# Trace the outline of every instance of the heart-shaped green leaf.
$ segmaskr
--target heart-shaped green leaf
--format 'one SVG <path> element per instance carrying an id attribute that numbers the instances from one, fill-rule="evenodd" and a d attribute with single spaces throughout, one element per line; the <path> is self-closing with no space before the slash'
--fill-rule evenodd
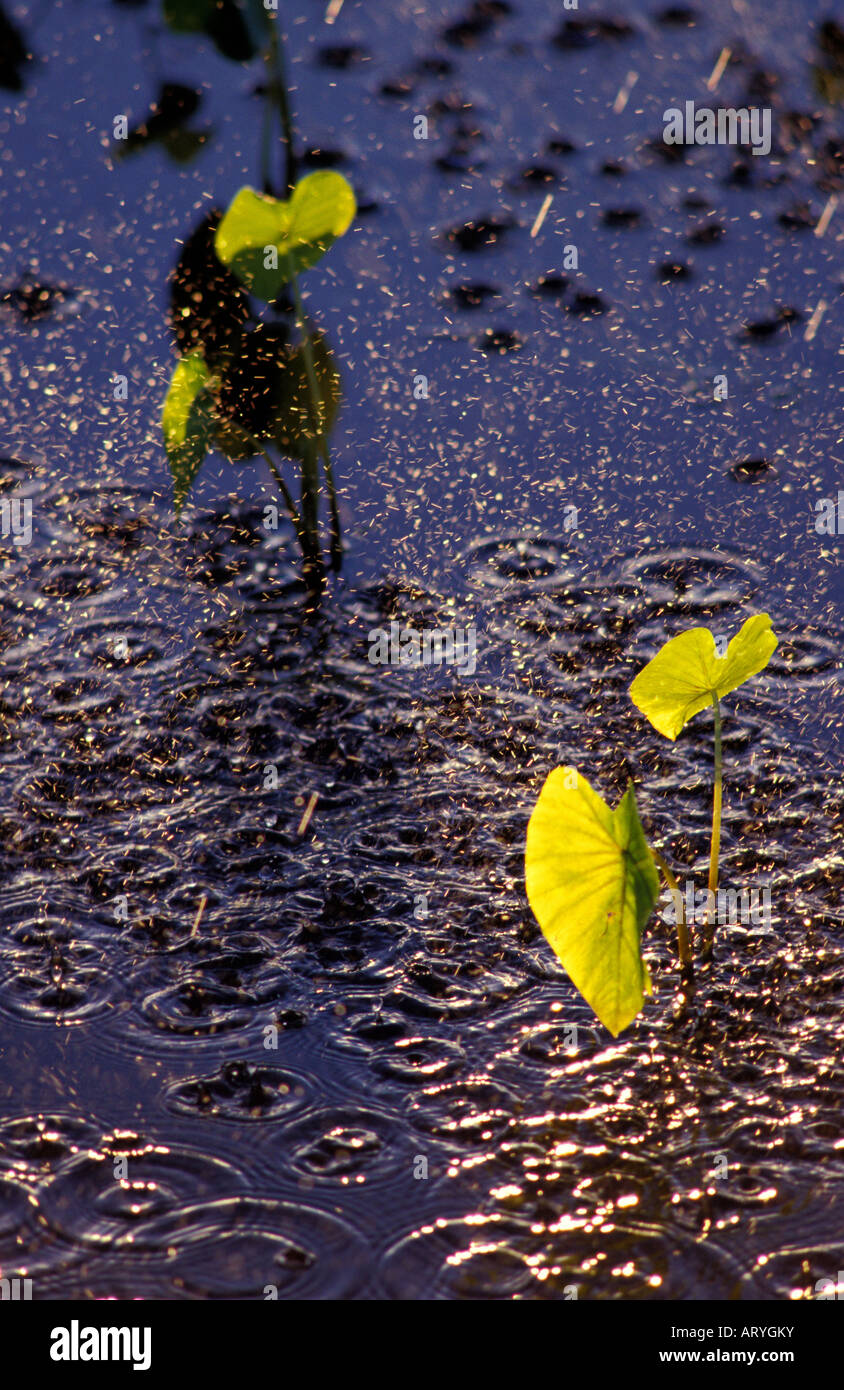
<path id="1" fill-rule="evenodd" d="M 759 614 L 748 619 L 735 637 L 729 642 L 725 656 L 718 657 L 713 635 L 709 629 L 701 627 L 691 629 L 670 640 L 637 676 L 630 687 L 630 698 L 658 731 L 674 741 L 685 725 L 696 713 L 736 688 L 767 665 L 777 645 L 768 614 Z"/>
<path id="2" fill-rule="evenodd" d="M 641 1010 L 645 992 L 652 993 L 649 974 L 640 949 L 641 935 L 659 894 L 658 875 L 639 821 L 632 784 L 614 811 L 572 767 L 562 767 L 550 772 L 528 824 L 525 865 L 528 900 L 543 932 L 578 990 L 613 1036 L 617 1036 Z"/>
<path id="3" fill-rule="evenodd" d="M 356 212 L 355 194 L 344 177 L 333 170 L 318 170 L 299 181 L 288 201 L 278 200 L 245 187 L 237 193 L 217 228 L 214 247 L 221 262 L 230 267 L 250 292 L 267 301 L 274 299 L 294 274 L 315 264 L 337 238 L 347 230 Z"/>
<path id="4" fill-rule="evenodd" d="M 178 514 L 208 450 L 211 446 L 217 423 L 214 401 L 217 382 L 208 369 L 201 352 L 193 351 L 179 361 L 175 367 L 163 408 L 162 425 L 165 446 L 174 483 L 174 504 Z"/>

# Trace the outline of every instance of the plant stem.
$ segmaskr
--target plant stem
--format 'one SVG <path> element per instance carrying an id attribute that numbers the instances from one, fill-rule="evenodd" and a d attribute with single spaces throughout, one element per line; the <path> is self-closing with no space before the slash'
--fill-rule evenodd
<path id="1" fill-rule="evenodd" d="M 714 732 L 714 777 L 713 808 L 706 921 L 705 923 L 702 959 L 707 960 L 711 958 L 715 927 L 715 906 L 717 902 L 722 805 L 722 734 L 720 709 L 718 696 L 713 694 Z"/>
<path id="2" fill-rule="evenodd" d="M 318 447 L 323 459 L 329 498 L 331 517 L 331 541 L 330 545 L 332 566 L 335 571 L 340 570 L 342 559 L 340 525 L 336 489 L 327 439 L 323 431 L 321 418 L 322 404 L 315 368 L 311 340 L 306 321 L 298 283 L 298 277 L 294 274 L 290 280 L 300 333 L 302 337 L 306 374 L 308 381 L 312 420 Z M 316 491 L 319 486 L 317 476 Z"/>
<path id="3" fill-rule="evenodd" d="M 319 556 L 319 528 L 318 513 L 319 479 L 316 446 L 314 441 L 308 440 L 304 447 L 304 456 L 302 460 L 301 481 L 301 506 L 304 530 L 308 539 L 310 553 L 315 556 Z"/>
<path id="4" fill-rule="evenodd" d="M 318 593 L 322 585 L 323 573 L 315 530 L 309 527 L 310 518 L 301 515 L 275 462 L 263 447 L 260 451 L 267 462 L 284 500 L 298 539 L 303 558 L 304 577 L 309 589 L 312 593 Z"/>
<path id="5" fill-rule="evenodd" d="M 296 274 L 290 280 L 303 348 L 316 450 L 307 449 L 302 463 L 301 514 L 297 523 L 297 532 L 306 562 L 320 568 L 319 559 L 318 514 L 319 475 L 316 449 L 322 454 L 328 491 L 331 516 L 331 552 L 332 568 L 339 570 L 342 558 L 339 516 L 335 483 L 328 444 L 321 427 L 322 404 L 315 369 L 311 340 L 308 332 Z M 267 112 L 277 105 L 285 148 L 285 193 L 288 197 L 296 185 L 297 171 L 292 114 L 289 99 L 283 40 L 279 20 L 267 16 L 268 40 L 264 56 L 268 76 L 267 89 L 271 99 Z M 262 148 L 262 176 L 265 190 L 270 192 L 270 146 L 271 120 L 265 120 Z M 289 494 L 274 465 L 266 454 L 277 480 L 284 491 L 291 515 L 298 516 Z"/>
<path id="6" fill-rule="evenodd" d="M 674 896 L 677 918 L 678 948 L 680 961 L 686 978 L 693 979 L 693 959 L 691 938 L 685 915 L 684 902 L 675 875 L 659 851 L 652 847 L 652 854 L 668 885 Z"/>
<path id="7" fill-rule="evenodd" d="M 342 563 L 342 550 L 340 524 L 336 489 L 330 455 L 326 438 L 320 435 L 320 444 L 328 488 L 331 517 L 331 526 L 330 549 L 332 567 L 336 572 L 340 570 Z"/>
<path id="8" fill-rule="evenodd" d="M 285 147 L 285 170 L 284 175 L 285 195 L 289 195 L 296 183 L 296 162 L 292 114 L 290 108 L 282 39 L 279 33 L 279 19 L 269 19 L 269 42 L 264 55 L 269 75 L 269 90 L 273 95 L 278 108 Z"/>
<path id="9" fill-rule="evenodd" d="M 267 462 L 284 500 L 301 546 L 303 543 L 301 519 L 288 488 L 275 462 L 267 451 L 262 448 L 261 453 Z"/>
<path id="10" fill-rule="evenodd" d="M 262 190 L 266 195 L 273 195 L 273 189 L 271 175 L 271 145 L 272 123 L 272 101 L 271 97 L 265 103 L 262 124 L 262 130 L 260 154 L 260 178 Z"/>

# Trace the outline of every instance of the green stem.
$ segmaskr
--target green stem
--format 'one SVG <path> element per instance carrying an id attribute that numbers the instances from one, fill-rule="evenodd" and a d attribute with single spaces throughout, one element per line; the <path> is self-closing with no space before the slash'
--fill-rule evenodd
<path id="1" fill-rule="evenodd" d="M 319 555 L 318 511 L 319 479 L 316 448 L 313 440 L 308 440 L 305 444 L 301 475 L 301 496 L 303 527 L 308 538 L 309 552 L 313 557 Z"/>
<path id="2" fill-rule="evenodd" d="M 336 571 L 340 570 L 342 563 L 342 550 L 340 524 L 336 489 L 330 455 L 327 442 L 321 434 L 320 443 L 327 483 L 331 516 L 331 529 L 330 548 L 332 567 Z"/>
<path id="3" fill-rule="evenodd" d="M 279 33 L 279 19 L 269 19 L 269 43 L 264 55 L 269 75 L 269 90 L 274 98 L 279 112 L 285 148 L 285 167 L 284 178 L 286 195 L 291 194 L 296 182 L 296 163 L 292 114 L 290 108 L 282 39 Z"/>
<path id="4" fill-rule="evenodd" d="M 267 462 L 284 500 L 299 540 L 304 549 L 302 526 L 301 518 L 288 488 L 275 462 L 267 451 L 262 448 L 261 453 Z"/>
<path id="5" fill-rule="evenodd" d="M 265 194 L 272 195 L 273 189 L 271 175 L 271 147 L 272 123 L 272 101 L 271 97 L 265 103 L 263 115 L 260 155 L 260 177 L 262 189 Z"/>
<path id="6" fill-rule="evenodd" d="M 312 593 L 317 593 L 322 585 L 323 575 L 318 546 L 318 540 L 315 536 L 316 521 L 309 516 L 303 516 L 296 507 L 290 492 L 275 462 L 263 447 L 260 451 L 267 462 L 284 500 L 298 539 L 303 558 L 304 576 L 307 586 Z M 305 499 L 303 496 L 303 513 Z"/>
<path id="7" fill-rule="evenodd" d="M 678 950 L 680 961 L 686 975 L 690 978 L 693 973 L 693 959 L 692 946 L 689 929 L 686 920 L 683 899 L 675 875 L 664 858 L 658 850 L 652 847 L 652 854 L 668 885 L 673 894 L 677 913 Z"/>
<path id="8" fill-rule="evenodd" d="M 294 273 L 290 281 L 295 305 L 299 330 L 302 337 L 304 359 L 309 391 L 312 421 L 318 447 L 323 459 L 329 498 L 331 518 L 331 561 L 335 571 L 340 570 L 342 558 L 340 526 L 336 487 L 327 439 L 321 428 L 322 403 L 316 375 L 311 339 L 308 330 L 297 277 Z M 314 471 L 316 471 L 316 461 L 314 457 Z M 317 476 L 316 491 L 319 486 Z"/>
<path id="9" fill-rule="evenodd" d="M 707 961 L 712 955 L 715 926 L 715 907 L 717 900 L 722 808 L 722 733 L 719 701 L 717 695 L 713 695 L 714 731 L 714 777 L 713 808 L 708 888 L 709 889 L 702 958 Z"/>

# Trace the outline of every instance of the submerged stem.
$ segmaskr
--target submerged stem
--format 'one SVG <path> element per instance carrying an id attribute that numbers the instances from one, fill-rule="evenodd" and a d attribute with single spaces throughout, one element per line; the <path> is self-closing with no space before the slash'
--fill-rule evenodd
<path id="1" fill-rule="evenodd" d="M 319 451 L 322 455 L 328 492 L 331 517 L 331 558 L 334 571 L 339 570 L 342 558 L 339 516 L 336 489 L 327 439 L 322 428 L 322 403 L 316 373 L 311 340 L 306 321 L 297 278 L 295 274 L 290 278 L 299 329 L 302 339 L 306 374 L 308 383 L 312 422 Z M 303 499 L 305 473 L 303 468 Z M 318 494 L 318 476 L 315 488 Z"/>
<path id="2" fill-rule="evenodd" d="M 332 567 L 335 571 L 339 571 L 342 563 L 342 550 L 339 515 L 336 488 L 327 440 L 321 434 L 320 443 L 328 489 L 331 518 L 331 531 L 330 548 Z"/>
<path id="3" fill-rule="evenodd" d="M 680 961 L 687 979 L 693 977 L 693 961 L 692 946 L 689 928 L 686 920 L 683 899 L 675 875 L 664 858 L 658 850 L 652 848 L 652 854 L 668 885 L 673 894 L 677 916 L 678 949 Z"/>
<path id="4" fill-rule="evenodd" d="M 320 559 L 317 539 L 309 524 L 310 519 L 307 514 L 303 515 L 297 508 L 290 492 L 275 462 L 267 451 L 262 448 L 261 453 L 266 460 L 283 498 L 295 530 L 303 557 L 305 582 L 312 593 L 317 593 L 321 587 L 323 578 L 323 570 Z"/>
<path id="5" fill-rule="evenodd" d="M 303 524 L 312 554 L 319 555 L 319 534 L 318 513 L 319 479 L 316 449 L 312 440 L 305 443 L 301 475 L 301 497 Z"/>
<path id="6" fill-rule="evenodd" d="M 707 961 L 712 955 L 715 926 L 715 907 L 717 902 L 722 806 L 722 735 L 720 709 L 718 696 L 713 694 L 714 732 L 714 777 L 713 808 L 706 921 L 704 931 L 702 958 Z"/>
<path id="7" fill-rule="evenodd" d="M 288 488 L 275 462 L 265 449 L 261 449 L 261 453 L 267 462 L 281 493 L 300 543 L 303 547 L 302 526 L 301 518 Z"/>

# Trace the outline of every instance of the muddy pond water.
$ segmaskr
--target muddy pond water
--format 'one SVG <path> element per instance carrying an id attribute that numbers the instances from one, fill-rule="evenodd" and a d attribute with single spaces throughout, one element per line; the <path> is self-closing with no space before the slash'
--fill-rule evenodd
<path id="1" fill-rule="evenodd" d="M 257 464 L 211 459 L 177 520 L 159 416 L 175 358 L 169 280 L 186 239 L 259 170 L 261 61 L 232 62 L 206 36 L 171 32 L 157 3 L 8 4 L 0 78 L 0 499 L 32 501 L 31 543 L 0 540 L 0 809 L 4 887 L 0 920 L 0 1272 L 32 1277 L 34 1298 L 296 1298 L 805 1299 L 840 1268 L 844 1229 L 841 542 L 843 528 L 844 10 L 815 0 L 564 8 L 557 0 L 330 5 L 294 0 L 284 17 L 290 89 L 303 168 L 338 167 L 355 186 L 359 216 L 306 285 L 307 308 L 342 368 L 343 400 L 331 439 L 347 555 L 309 619 L 292 537 L 263 525 L 274 487 Z M 703 714 L 671 745 L 643 722 L 626 694 L 633 675 L 669 636 L 692 624 L 730 635 L 751 612 L 768 611 L 781 643 L 768 669 L 725 706 L 723 880 L 769 890 L 769 924 L 726 925 L 690 1009 L 678 1014 L 672 930 L 657 917 L 646 942 L 656 992 L 635 1024 L 614 1041 L 567 981 L 524 898 L 524 836 L 529 813 L 550 768 L 574 762 L 613 803 L 633 776 L 645 825 L 689 875 L 705 880 L 711 789 L 711 719 Z M 686 102 L 771 109 L 771 152 L 664 145 L 663 111 Z M 476 629 L 476 669 L 373 666 L 367 634 L 390 625 Z M 184 90 L 170 133 L 147 129 L 166 84 Z M 117 155 L 113 120 L 148 133 Z M 818 530 L 819 514 L 840 501 L 838 526 Z"/>

